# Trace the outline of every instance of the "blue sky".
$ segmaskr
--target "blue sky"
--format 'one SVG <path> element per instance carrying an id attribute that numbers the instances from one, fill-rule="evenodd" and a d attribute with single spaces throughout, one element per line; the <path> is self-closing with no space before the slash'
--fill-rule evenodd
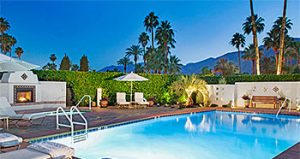
<path id="1" fill-rule="evenodd" d="M 170 51 L 181 59 L 183 64 L 200 61 L 209 57 L 215 57 L 236 49 L 228 44 L 234 32 L 242 32 L 242 24 L 247 16 L 250 14 L 248 0 L 230 0 L 224 1 L 220 0 L 208 1 L 172 1 L 168 0 L 164 1 L 79 1 L 25 1 L 11 1 L 0 0 L 0 15 L 8 20 L 11 26 L 9 33 L 16 37 L 18 42 L 15 46 L 20 46 L 25 50 L 23 58 L 27 61 L 43 66 L 49 61 L 50 54 L 55 53 L 58 58 L 57 63 L 59 64 L 61 59 L 65 53 L 70 57 L 73 63 L 79 63 L 80 56 L 85 53 L 88 57 L 90 62 L 91 68 L 97 70 L 108 65 L 116 64 L 116 61 L 125 55 L 125 49 L 133 44 L 137 44 L 139 34 L 144 31 L 143 21 L 145 17 L 149 12 L 153 11 L 159 16 L 159 20 L 169 20 L 175 31 L 176 48 Z M 256 13 L 265 19 L 265 31 L 259 35 L 259 41 L 261 42 L 263 38 L 270 29 L 275 19 L 282 15 L 283 0 L 254 0 L 254 8 Z M 294 37 L 300 37 L 300 0 L 289 0 L 287 14 L 294 24 L 292 29 L 289 34 Z M 247 44 L 251 43 L 252 39 L 251 35 L 247 36 Z"/>

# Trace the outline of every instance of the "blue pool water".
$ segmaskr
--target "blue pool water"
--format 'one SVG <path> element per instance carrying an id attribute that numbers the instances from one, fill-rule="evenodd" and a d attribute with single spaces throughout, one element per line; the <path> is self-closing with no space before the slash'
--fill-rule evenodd
<path id="1" fill-rule="evenodd" d="M 189 115 L 185 115 L 166 117 L 120 126 L 89 133 L 88 140 L 73 144 L 70 137 L 52 140 L 56 142 L 66 144 L 75 148 L 76 156 L 85 159 L 100 159 L 104 158 L 121 159 L 218 159 L 222 158 L 235 159 L 268 159 L 275 156 L 289 147 L 300 141 L 300 117 L 280 116 L 276 119 L 274 115 L 263 115 L 213 111 Z"/>

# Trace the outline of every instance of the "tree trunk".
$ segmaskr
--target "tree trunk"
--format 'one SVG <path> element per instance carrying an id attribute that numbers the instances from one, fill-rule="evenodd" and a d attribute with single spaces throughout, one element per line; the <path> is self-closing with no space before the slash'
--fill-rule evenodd
<path id="1" fill-rule="evenodd" d="M 154 50 L 154 34 L 153 29 L 154 29 L 153 27 L 151 31 L 152 37 L 152 47 Z"/>
<path id="2" fill-rule="evenodd" d="M 255 73 L 255 60 L 252 60 L 252 75 L 256 74 Z"/>
<path id="3" fill-rule="evenodd" d="M 146 73 L 146 54 L 145 45 L 144 47 L 144 58 L 143 56 L 144 64 L 144 73 Z"/>
<path id="4" fill-rule="evenodd" d="M 287 4 L 287 0 L 284 0 L 283 16 L 282 23 L 282 27 L 280 31 L 280 40 L 279 55 L 279 59 L 277 67 L 277 75 L 280 75 L 282 73 L 283 57 L 284 45 L 285 35 L 284 30 L 285 32 L 286 18 L 286 12 Z"/>
<path id="5" fill-rule="evenodd" d="M 250 7 L 251 13 L 252 25 L 253 41 L 254 46 L 256 55 L 256 69 L 257 75 L 260 75 L 260 58 L 258 46 L 257 32 L 256 27 L 254 15 L 253 3 L 252 0 L 250 0 Z"/>
<path id="6" fill-rule="evenodd" d="M 126 64 L 124 64 L 124 72 L 126 75 Z"/>
<path id="7" fill-rule="evenodd" d="M 241 65 L 241 61 L 240 52 L 240 48 L 238 46 L 238 59 L 239 69 L 239 73 L 243 72 L 242 71 L 241 68 L 242 70 Z"/>
<path id="8" fill-rule="evenodd" d="M 164 74 L 167 74 L 168 72 L 168 51 L 167 47 L 168 47 L 166 43 L 165 44 L 165 67 Z"/>

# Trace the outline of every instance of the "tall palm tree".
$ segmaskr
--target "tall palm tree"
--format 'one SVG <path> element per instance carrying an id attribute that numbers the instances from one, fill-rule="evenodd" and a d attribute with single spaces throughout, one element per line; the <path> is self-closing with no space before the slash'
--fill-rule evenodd
<path id="1" fill-rule="evenodd" d="M 171 74 L 176 74 L 181 72 L 182 63 L 181 65 L 180 63 L 180 59 L 174 55 L 172 56 L 170 56 L 169 69 L 168 73 L 169 72 Z"/>
<path id="2" fill-rule="evenodd" d="M 280 33 L 280 40 L 279 55 L 278 63 L 277 68 L 277 75 L 280 75 L 282 71 L 283 56 L 284 50 L 283 51 L 284 47 L 285 35 L 286 17 L 286 12 L 287 4 L 287 0 L 284 0 L 283 16 L 282 21 L 282 25 Z"/>
<path id="3" fill-rule="evenodd" d="M 264 27 L 263 21 L 265 21 L 261 17 L 257 19 L 257 15 L 254 14 L 253 4 L 252 0 L 250 0 L 250 6 L 251 16 L 247 18 L 245 23 L 243 25 L 244 32 L 247 34 L 250 34 L 250 30 L 252 30 L 253 38 L 253 42 L 255 50 L 256 56 L 256 65 L 257 75 L 260 75 L 260 66 L 259 59 L 260 61 L 259 52 L 258 43 L 257 32 L 259 33 L 263 31 Z M 250 21 L 251 18 L 251 23 L 249 23 Z"/>
<path id="4" fill-rule="evenodd" d="M 0 27 L 1 39 L 0 44 L 1 42 L 1 49 L 2 53 L 7 54 L 5 53 L 4 53 L 5 47 L 8 47 L 4 45 L 6 44 L 3 45 L 4 42 L 5 44 L 4 38 L 4 34 L 8 29 L 9 31 L 10 26 L 8 22 L 5 18 L 1 17 L 0 18 Z M 4 51 L 3 49 L 4 47 Z"/>
<path id="5" fill-rule="evenodd" d="M 242 70 L 241 69 L 241 62 L 240 51 L 240 47 L 244 47 L 245 43 L 245 38 L 242 34 L 238 33 L 235 33 L 232 38 L 230 42 L 230 44 L 238 49 L 238 60 L 239 68 L 239 72 L 240 74 Z"/>
<path id="6" fill-rule="evenodd" d="M 155 15 L 154 12 L 150 12 L 148 16 L 146 16 L 144 22 L 144 26 L 146 27 L 146 31 L 150 32 L 152 37 L 151 36 L 152 40 L 152 48 L 154 48 L 154 28 L 155 28 L 159 25 L 158 16 Z"/>
<path id="7" fill-rule="evenodd" d="M 132 46 L 126 49 L 126 56 L 128 57 L 133 56 L 135 65 L 136 68 L 137 65 L 138 57 L 141 55 L 142 51 L 142 50 L 139 45 L 132 45 Z"/>
<path id="8" fill-rule="evenodd" d="M 139 43 L 142 45 L 143 49 L 143 56 L 144 66 L 146 66 L 147 59 L 146 48 L 147 45 L 149 40 L 149 37 L 146 32 L 142 32 L 139 37 Z"/>
<path id="9" fill-rule="evenodd" d="M 15 50 L 15 54 L 17 55 L 20 60 L 21 58 L 21 56 L 24 52 L 22 48 L 21 47 L 17 47 Z"/>
<path id="10" fill-rule="evenodd" d="M 127 66 L 130 64 L 132 64 L 132 63 L 129 58 L 125 56 L 125 57 L 122 58 L 117 61 L 118 66 L 119 65 L 123 65 L 124 67 L 124 72 L 125 74 L 127 70 Z"/>
<path id="11" fill-rule="evenodd" d="M 264 74 L 275 74 L 276 72 L 276 66 L 275 61 L 273 56 L 269 57 L 264 56 L 263 58 L 262 56 L 261 63 L 262 61 L 261 68 L 261 72 Z"/>
<path id="12" fill-rule="evenodd" d="M 10 26 L 8 22 L 5 18 L 1 17 L 0 18 L 0 33 L 3 34 L 8 30 L 9 30 Z"/>
<path id="13" fill-rule="evenodd" d="M 170 24 L 170 22 L 166 21 L 162 21 L 160 26 L 157 28 L 155 37 L 159 46 L 159 47 L 163 52 L 164 56 L 165 66 L 164 72 L 166 75 L 168 68 L 168 56 L 170 52 L 170 48 L 175 48 L 175 45 L 174 45 L 176 42 L 174 38 L 174 32 Z"/>

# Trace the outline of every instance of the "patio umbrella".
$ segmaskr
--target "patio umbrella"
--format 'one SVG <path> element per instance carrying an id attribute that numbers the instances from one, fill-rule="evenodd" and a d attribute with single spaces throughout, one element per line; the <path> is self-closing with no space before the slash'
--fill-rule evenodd
<path id="1" fill-rule="evenodd" d="M 4 72 L 19 71 L 25 71 L 35 69 L 40 67 L 40 66 L 29 63 L 18 59 L 7 56 L 3 54 L 0 54 L 0 72 Z"/>
<path id="2" fill-rule="evenodd" d="M 147 81 L 148 79 L 138 75 L 139 74 L 136 74 L 132 72 L 131 73 L 124 75 L 114 79 L 114 80 L 121 81 L 130 81 L 131 83 L 131 91 L 130 98 L 132 102 L 132 93 L 133 85 L 133 81 Z"/>
<path id="3" fill-rule="evenodd" d="M 11 61 L 7 61 L 3 62 L 0 61 L 0 72 L 5 72 L 20 71 L 25 71 L 29 70 L 29 69 L 17 63 Z"/>

